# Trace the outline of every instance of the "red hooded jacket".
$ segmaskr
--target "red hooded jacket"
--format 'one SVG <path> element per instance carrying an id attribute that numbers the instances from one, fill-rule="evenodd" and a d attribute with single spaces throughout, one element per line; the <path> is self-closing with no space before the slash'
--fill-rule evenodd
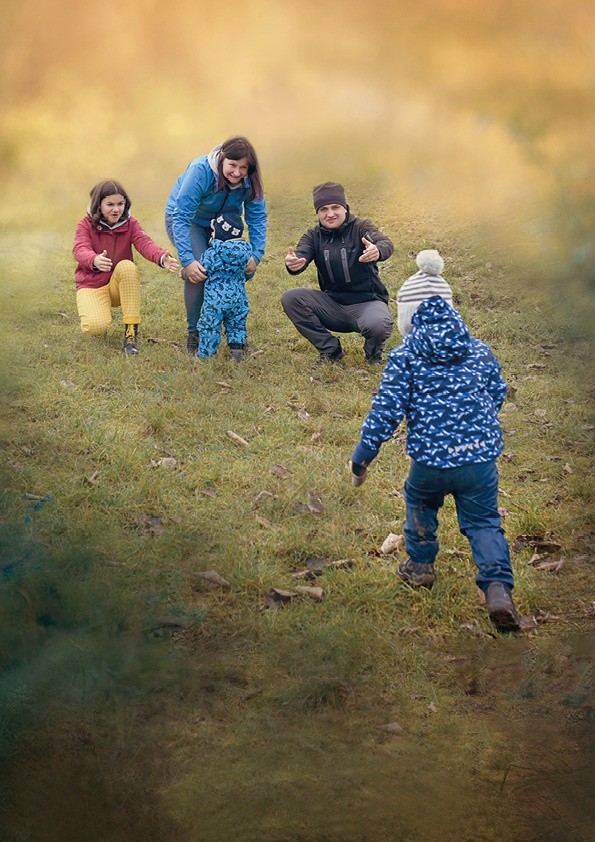
<path id="1" fill-rule="evenodd" d="M 116 227 L 111 228 L 100 222 L 94 221 L 89 214 L 79 222 L 76 230 L 73 249 L 73 254 L 77 264 L 75 271 L 76 288 L 98 288 L 108 284 L 118 262 L 125 260 L 133 260 L 132 245 L 145 258 L 159 265 L 161 260 L 168 252 L 156 245 L 153 241 L 143 230 L 139 222 L 131 216 Z M 94 268 L 93 263 L 96 256 L 105 250 L 114 267 L 108 272 L 100 272 Z"/>

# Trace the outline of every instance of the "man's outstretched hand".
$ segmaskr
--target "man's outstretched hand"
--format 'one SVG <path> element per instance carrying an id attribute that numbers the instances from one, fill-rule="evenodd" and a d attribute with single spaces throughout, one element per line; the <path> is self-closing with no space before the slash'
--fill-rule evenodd
<path id="1" fill-rule="evenodd" d="M 285 263 L 287 267 L 290 271 L 298 271 L 303 268 L 306 264 L 306 258 L 301 258 L 297 256 L 293 247 L 290 247 L 288 252 L 285 258 Z"/>

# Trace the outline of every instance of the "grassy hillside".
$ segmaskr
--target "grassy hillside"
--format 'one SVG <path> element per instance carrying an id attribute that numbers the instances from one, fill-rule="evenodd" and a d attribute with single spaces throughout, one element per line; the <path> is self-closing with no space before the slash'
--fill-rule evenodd
<path id="1" fill-rule="evenodd" d="M 413 205 L 396 206 L 356 185 L 350 192 L 351 205 L 393 236 L 397 250 L 382 272 L 392 294 L 413 269 L 413 256 L 422 247 L 438 247 L 446 258 L 444 274 L 473 333 L 492 345 L 515 392 L 501 413 L 507 441 L 500 467 L 504 525 L 513 550 L 517 603 L 530 628 L 513 638 L 494 634 L 475 586 L 473 564 L 450 502 L 441 513 L 439 579 L 432 593 L 411 591 L 394 574 L 403 552 L 379 553 L 386 535 L 403 531 L 402 484 L 408 468 L 402 431 L 385 446 L 363 489 L 351 488 L 346 465 L 381 374 L 365 364 L 359 337 L 345 337 L 346 360 L 338 366 L 312 373 L 313 351 L 285 318 L 278 300 L 289 284 L 282 256 L 313 219 L 307 195 L 272 196 L 268 255 L 250 285 L 249 344 L 263 352 L 235 366 L 224 353 L 200 366 L 183 353 L 184 325 L 180 281 L 140 259 L 143 290 L 142 354 L 132 360 L 123 356 L 118 312 L 107 338 L 83 338 L 76 315 L 70 228 L 62 222 L 40 230 L 3 230 L 2 389 L 3 552 L 0 584 L 1 732 L 0 810 L 9 840 L 109 840 L 363 842 L 430 840 L 573 840 L 588 839 L 589 725 L 592 718 L 592 501 L 591 303 L 561 268 L 514 257 L 479 230 L 459 230 L 437 211 L 432 220 Z M 264 601 L 270 588 L 290 589 L 297 584 L 323 588 L 323 599 L 303 597 L 275 610 Z M 291 579 L 315 558 L 352 561 L 350 568 L 329 569 L 313 582 Z M 156 241 L 166 244 L 158 209 L 148 205 L 134 210 Z M 230 585 L 222 588 L 195 574 L 215 569 Z M 309 511 L 310 494 L 320 495 L 323 512 Z M 229 430 L 246 440 L 246 447 L 231 440 Z"/>

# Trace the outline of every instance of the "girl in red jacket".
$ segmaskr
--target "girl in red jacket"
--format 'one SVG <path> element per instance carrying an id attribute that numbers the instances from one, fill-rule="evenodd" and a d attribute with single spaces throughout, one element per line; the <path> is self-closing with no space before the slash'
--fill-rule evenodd
<path id="1" fill-rule="evenodd" d="M 75 274 L 77 294 L 77 307 L 83 332 L 92 335 L 102 335 L 112 322 L 111 308 L 121 305 L 125 329 L 123 351 L 127 354 L 138 354 L 138 325 L 140 321 L 140 273 L 133 261 L 132 246 L 145 258 L 172 272 L 178 271 L 179 264 L 167 251 L 156 245 L 130 213 L 131 202 L 127 193 L 120 183 L 114 180 L 103 180 L 90 191 L 91 199 L 87 215 L 77 226 L 74 242 L 73 253 L 77 263 Z"/>

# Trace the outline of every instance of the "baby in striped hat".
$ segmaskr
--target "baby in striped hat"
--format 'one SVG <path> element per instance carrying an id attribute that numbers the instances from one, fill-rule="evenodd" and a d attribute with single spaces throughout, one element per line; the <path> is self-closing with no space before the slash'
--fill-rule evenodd
<path id="1" fill-rule="evenodd" d="M 417 254 L 416 261 L 419 271 L 408 278 L 401 287 L 397 296 L 398 320 L 398 329 L 403 336 L 410 332 L 414 313 L 424 299 L 437 295 L 453 305 L 453 296 L 451 288 L 441 275 L 444 265 L 444 260 L 436 249 L 424 249 Z"/>

